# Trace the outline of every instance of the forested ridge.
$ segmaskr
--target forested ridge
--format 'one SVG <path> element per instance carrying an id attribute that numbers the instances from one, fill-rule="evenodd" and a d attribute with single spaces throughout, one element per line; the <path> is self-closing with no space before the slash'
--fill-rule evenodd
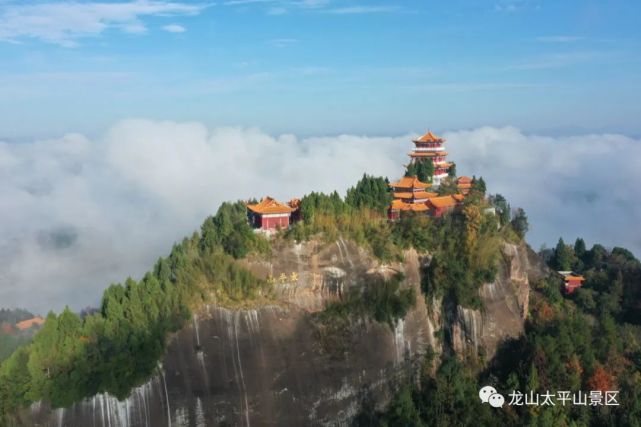
<path id="1" fill-rule="evenodd" d="M 234 308 L 272 301 L 272 285 L 241 267 L 235 260 L 248 256 L 270 256 L 270 242 L 249 227 L 244 202 L 224 203 L 213 216 L 206 219 L 199 232 L 175 245 L 168 257 L 159 259 L 151 271 L 138 281 L 131 278 L 106 288 L 99 308 L 79 315 L 66 308 L 61 314 L 49 313 L 45 324 L 32 343 L 18 349 L 0 368 L 0 416 L 6 421 L 18 408 L 43 399 L 58 408 L 104 391 L 123 399 L 133 388 L 147 381 L 157 370 L 170 335 L 184 325 L 192 310 L 207 302 Z M 401 388 L 386 412 L 365 409 L 355 422 L 361 425 L 440 425 L 493 424 L 497 413 L 475 401 L 479 384 L 488 382 L 502 388 L 532 384 L 558 385 L 568 377 L 568 366 L 581 365 L 580 383 L 585 385 L 596 373 L 606 372 L 616 385 L 634 380 L 638 360 L 633 357 L 636 339 L 623 340 L 619 326 L 629 319 L 635 305 L 629 301 L 636 288 L 627 284 L 638 261 L 622 250 L 602 251 L 599 246 L 581 252 L 580 243 L 572 265 L 589 277 L 583 289 L 570 299 L 562 295 L 557 278 L 552 277 L 535 284 L 526 336 L 504 345 L 490 364 L 449 355 L 440 360 L 427 356 L 420 380 Z M 501 248 L 505 242 L 521 243 L 528 228 L 527 217 L 521 209 L 512 209 L 501 195 L 487 195 L 483 178 L 475 179 L 470 193 L 456 211 L 439 218 L 409 214 L 394 222 L 387 221 L 386 210 L 391 198 L 387 179 L 365 175 L 343 198 L 337 193 L 310 193 L 300 200 L 302 220 L 272 238 L 298 241 L 317 238 L 329 242 L 339 237 L 350 239 L 368 250 L 383 263 L 401 261 L 404 250 L 412 248 L 431 260 L 422 273 L 421 294 L 402 286 L 402 276 L 365 284 L 363 292 L 348 293 L 316 316 L 327 327 L 321 339 L 332 339 L 333 334 L 360 317 L 392 326 L 414 305 L 417 298 L 442 298 L 445 302 L 483 310 L 478 290 L 482 283 L 493 281 L 503 259 Z M 518 425 L 518 420 L 527 419 L 534 425 L 546 416 L 524 410 L 503 410 L 506 425 Z M 611 278 L 620 282 L 619 305 L 609 301 Z M 624 358 L 626 371 L 611 370 L 611 356 Z M 451 195 L 456 186 L 445 184 L 438 191 Z M 554 337 L 562 333 L 569 336 L 562 348 Z M 562 413 L 570 423 L 578 419 L 573 412 Z M 622 272 L 615 260 L 624 260 L 626 272 Z M 636 397 L 637 389 L 632 386 L 625 392 Z M 547 256 L 552 264 L 562 253 Z M 613 309 L 603 313 L 598 307 L 603 304 Z M 556 365 L 540 355 L 558 360 Z M 565 360 L 572 356 L 573 365 Z"/>
<path id="2" fill-rule="evenodd" d="M 129 278 L 122 284 L 113 284 L 104 291 L 100 307 L 81 316 L 66 308 L 61 314 L 49 313 L 43 327 L 37 334 L 31 344 L 19 348 L 0 368 L 0 422 L 7 422 L 14 410 L 40 400 L 48 401 L 55 407 L 64 407 L 97 393 L 107 392 L 119 398 L 125 398 L 132 388 L 146 382 L 155 371 L 166 346 L 168 336 L 182 327 L 189 317 L 190 309 L 206 301 L 229 306 L 242 305 L 257 299 L 269 297 L 270 286 L 236 264 L 233 260 L 253 251 L 265 251 L 268 245 L 266 240 L 253 232 L 246 221 L 244 204 L 239 202 L 222 204 L 216 215 L 205 220 L 199 232 L 175 245 L 168 257 L 159 259 L 153 268 L 139 281 Z"/>
<path id="3" fill-rule="evenodd" d="M 357 426 L 439 426 L 466 425 L 493 426 L 641 426 L 641 298 L 641 263 L 628 250 L 621 248 L 606 249 L 597 243 L 587 251 L 583 239 L 578 238 L 574 245 L 566 245 L 561 239 L 554 250 L 544 250 L 542 255 L 554 270 L 571 270 L 586 277 L 584 285 L 571 295 L 563 295 L 560 276 L 554 273 L 532 285 L 529 315 L 523 336 L 502 343 L 495 357 L 485 366 L 473 357 L 446 356 L 437 360 L 429 354 L 423 362 L 424 369 L 418 381 L 403 386 L 385 411 L 379 412 L 366 406 L 353 424 Z M 535 405 L 509 405 L 509 395 L 516 391 L 525 393 L 590 392 L 618 391 L 617 405 Z M 484 385 L 492 385 L 506 397 L 506 405 L 499 409 L 481 403 L 476 394 Z"/>

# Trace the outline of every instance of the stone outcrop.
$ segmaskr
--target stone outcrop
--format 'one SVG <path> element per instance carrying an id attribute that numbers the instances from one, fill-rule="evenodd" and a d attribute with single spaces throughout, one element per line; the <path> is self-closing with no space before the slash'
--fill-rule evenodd
<path id="1" fill-rule="evenodd" d="M 483 285 L 480 292 L 486 309 L 479 311 L 457 307 L 448 312 L 437 299 L 427 303 L 420 295 L 421 262 L 427 262 L 414 251 L 406 251 L 403 263 L 380 265 L 365 251 L 349 241 L 340 239 L 332 243 L 314 241 L 298 244 L 276 240 L 271 257 L 243 260 L 244 265 L 259 276 L 275 281 L 273 303 L 252 309 L 232 310 L 214 305 L 206 306 L 172 338 L 158 373 L 145 384 L 135 389 L 124 402 L 107 395 L 99 395 L 64 409 L 52 410 L 44 404 L 35 404 L 20 415 L 24 425 L 55 426 L 253 426 L 348 425 L 366 400 L 380 409 L 388 402 L 400 380 L 414 374 L 425 352 L 430 348 L 439 353 L 448 345 L 456 352 L 477 352 L 481 347 L 489 358 L 501 340 L 521 333 L 527 311 L 530 271 L 535 269 L 524 245 L 504 245 L 505 265 L 493 283 Z M 345 350 L 333 354 L 319 342 L 318 325 L 313 314 L 354 286 L 364 286 L 372 275 L 388 276 L 398 272 L 404 273 L 404 285 L 417 289 L 417 304 L 394 327 L 367 320 L 354 321 L 339 334 Z M 437 338 L 441 330 L 449 332 L 450 341 Z"/>
<path id="2" fill-rule="evenodd" d="M 450 320 L 445 326 L 451 338 L 450 343 L 453 350 L 460 354 L 477 354 L 481 348 L 487 361 L 492 358 L 500 342 L 510 338 L 517 337 L 523 333 L 524 322 L 527 316 L 529 308 L 530 277 L 536 280 L 544 276 L 546 268 L 536 255 L 532 256 L 531 250 L 524 244 L 504 244 L 503 249 L 503 262 L 494 281 L 482 285 L 479 291 L 483 305 L 483 310 L 475 310 L 458 306 L 448 308 L 447 316 Z"/>

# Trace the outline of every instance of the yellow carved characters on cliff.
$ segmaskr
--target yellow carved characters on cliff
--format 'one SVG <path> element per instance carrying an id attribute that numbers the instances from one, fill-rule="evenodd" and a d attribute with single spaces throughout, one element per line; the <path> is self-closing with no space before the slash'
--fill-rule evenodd
<path id="1" fill-rule="evenodd" d="M 267 280 L 268 284 L 282 283 L 280 284 L 291 283 L 297 283 L 299 280 L 299 273 L 294 271 L 290 272 L 292 273 L 287 274 L 286 272 L 281 272 L 276 278 L 271 274 L 268 275 Z"/>

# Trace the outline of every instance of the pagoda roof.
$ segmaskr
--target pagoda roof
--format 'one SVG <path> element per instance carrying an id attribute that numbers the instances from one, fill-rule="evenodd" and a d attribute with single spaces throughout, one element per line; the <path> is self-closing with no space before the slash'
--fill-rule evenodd
<path id="1" fill-rule="evenodd" d="M 411 198 L 414 196 L 414 192 L 394 192 L 393 195 L 394 198 L 400 199 L 404 199 Z"/>
<path id="2" fill-rule="evenodd" d="M 411 203 L 413 204 L 408 204 L 408 210 L 416 212 L 423 212 L 429 210 L 429 209 L 426 204 L 422 203 Z"/>
<path id="3" fill-rule="evenodd" d="M 457 183 L 461 184 L 464 183 L 470 183 L 471 185 L 472 180 L 473 179 L 467 176 L 461 176 L 457 178 Z"/>
<path id="4" fill-rule="evenodd" d="M 393 200 L 391 204 L 391 209 L 394 210 L 404 210 L 407 204 L 409 203 L 404 202 L 401 200 L 395 199 L 397 200 Z"/>
<path id="5" fill-rule="evenodd" d="M 472 187 L 472 184 L 470 183 L 458 183 L 457 186 L 457 188 L 462 189 L 468 189 Z"/>
<path id="6" fill-rule="evenodd" d="M 438 193 L 423 191 L 415 191 L 413 192 L 394 192 L 392 196 L 396 199 L 408 199 L 412 198 L 417 199 L 427 199 L 438 196 Z"/>
<path id="7" fill-rule="evenodd" d="M 411 153 L 407 154 L 412 157 L 436 157 L 447 156 L 448 154 L 447 152 L 442 150 L 437 150 L 439 151 L 412 151 Z"/>
<path id="8" fill-rule="evenodd" d="M 431 183 L 425 183 L 420 181 L 415 175 L 411 177 L 402 177 L 399 181 L 389 184 L 391 187 L 398 188 L 427 188 L 431 187 Z"/>
<path id="9" fill-rule="evenodd" d="M 264 197 L 259 203 L 255 204 L 248 204 L 247 208 L 256 213 L 261 214 L 270 214 L 287 213 L 291 213 L 294 209 L 291 207 L 279 202 L 271 197 Z"/>
<path id="10" fill-rule="evenodd" d="M 566 281 L 573 280 L 577 280 L 582 281 L 586 279 L 583 276 L 575 274 L 573 271 L 558 271 L 558 273 L 562 275 Z"/>
<path id="11" fill-rule="evenodd" d="M 452 196 L 456 201 L 460 202 L 464 200 L 465 196 L 462 194 L 453 194 Z"/>
<path id="12" fill-rule="evenodd" d="M 437 197 L 429 199 L 427 203 L 431 205 L 436 208 L 443 208 L 454 207 L 456 204 L 456 199 L 453 197 L 449 195 L 445 196 Z"/>
<path id="13" fill-rule="evenodd" d="M 414 198 L 422 199 L 424 198 L 428 199 L 430 198 L 437 197 L 438 195 L 438 193 L 422 191 L 418 192 L 414 192 Z"/>
<path id="14" fill-rule="evenodd" d="M 416 139 L 412 141 L 415 142 L 443 142 L 446 141 L 442 138 L 436 135 L 430 131 L 427 132 L 427 133 Z"/>
<path id="15" fill-rule="evenodd" d="M 411 211 L 418 212 L 423 212 L 429 210 L 429 207 L 424 203 L 407 203 L 397 199 L 392 201 L 390 208 L 393 210 Z"/>

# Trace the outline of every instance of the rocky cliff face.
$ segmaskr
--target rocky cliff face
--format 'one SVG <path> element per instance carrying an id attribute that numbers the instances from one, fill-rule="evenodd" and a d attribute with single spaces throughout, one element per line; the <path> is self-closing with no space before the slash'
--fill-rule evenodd
<path id="1" fill-rule="evenodd" d="M 503 262 L 494 282 L 483 284 L 479 290 L 483 304 L 483 311 L 460 307 L 447 307 L 445 311 L 446 320 L 444 325 L 449 344 L 456 353 L 478 355 L 480 350 L 484 353 L 486 361 L 493 357 L 500 342 L 511 337 L 516 337 L 522 334 L 525 320 L 528 312 L 530 279 L 537 280 L 545 274 L 546 267 L 526 245 L 505 244 L 503 248 Z"/>
<path id="2" fill-rule="evenodd" d="M 483 285 L 481 293 L 486 308 L 483 312 L 460 308 L 442 310 L 440 301 L 427 302 L 419 297 L 416 306 L 394 327 L 370 321 L 356 321 L 339 336 L 345 351 L 334 353 L 320 342 L 318 326 L 312 313 L 322 310 L 326 302 L 338 298 L 351 286 L 362 286 L 371 275 L 390 275 L 398 271 L 405 274 L 404 286 L 414 286 L 419 296 L 421 263 L 426 262 L 413 251 L 406 252 L 404 263 L 382 266 L 359 247 L 340 238 L 332 244 L 275 242 L 271 258 L 244 260 L 245 266 L 259 276 L 274 278 L 276 295 L 274 304 L 249 310 L 231 310 L 213 305 L 207 306 L 184 328 L 173 337 L 157 375 L 136 390 L 123 403 L 108 395 L 99 395 L 66 409 L 52 410 L 43 404 L 35 404 L 21 415 L 24 425 L 57 426 L 214 426 L 219 425 L 258 426 L 347 425 L 366 401 L 380 408 L 388 402 L 399 379 L 412 375 L 427 348 L 440 352 L 449 347 L 458 352 L 478 352 L 481 347 L 490 357 L 501 339 L 521 333 L 527 309 L 529 272 L 534 270 L 525 246 L 505 245 L 505 266 L 494 283 Z M 440 329 L 449 337 L 442 343 L 434 334 Z"/>

